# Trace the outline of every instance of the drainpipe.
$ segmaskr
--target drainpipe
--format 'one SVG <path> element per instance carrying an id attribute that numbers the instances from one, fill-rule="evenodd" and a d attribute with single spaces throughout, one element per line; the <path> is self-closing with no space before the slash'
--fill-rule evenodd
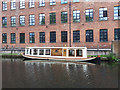
<path id="1" fill-rule="evenodd" d="M 69 0 L 69 45 L 71 48 L 71 0 Z"/>

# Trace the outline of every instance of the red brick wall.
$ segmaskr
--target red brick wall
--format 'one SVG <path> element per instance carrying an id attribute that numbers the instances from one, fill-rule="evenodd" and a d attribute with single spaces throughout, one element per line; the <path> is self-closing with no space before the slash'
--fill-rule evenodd
<path id="1" fill-rule="evenodd" d="M 61 43 L 61 31 L 68 31 L 68 38 L 69 36 L 69 21 L 65 24 L 61 24 L 61 11 L 67 11 L 68 13 L 68 21 L 69 19 L 69 4 L 60 5 L 62 4 L 59 2 L 55 3 L 57 4 L 53 6 L 50 6 L 48 2 L 46 3 L 45 7 L 38 7 L 38 2 L 35 3 L 35 8 L 33 8 L 29 9 L 28 1 L 26 4 L 26 8 L 24 9 L 19 9 L 19 3 L 17 3 L 17 9 L 15 10 L 10 10 L 10 1 L 8 4 L 8 10 L 2 12 L 2 17 L 7 16 L 7 20 L 8 20 L 7 24 L 7 28 L 3 28 L 2 34 L 3 33 L 7 33 L 7 44 L 4 44 L 1 46 L 4 47 L 7 45 L 10 47 L 12 46 L 17 47 L 36 46 L 65 46 L 65 45 L 69 46 L 69 37 L 67 43 Z M 118 6 L 118 4 L 117 2 L 105 3 L 89 3 L 91 2 L 87 3 L 81 2 L 79 3 L 72 3 L 72 11 L 75 10 L 80 10 L 80 19 L 81 17 L 80 23 L 72 23 L 71 28 L 71 36 L 72 46 L 86 46 L 89 48 L 97 48 L 98 44 L 100 48 L 111 48 L 111 41 L 114 40 L 114 28 L 118 28 L 118 20 L 114 20 L 114 6 Z M 99 8 L 101 7 L 107 7 L 108 9 L 108 17 L 109 17 L 107 21 L 99 21 Z M 92 22 L 85 22 L 85 12 L 84 14 L 85 9 L 89 9 L 92 8 L 95 10 L 94 15 L 94 21 Z M 102 29 L 108 29 L 108 42 L 99 42 L 99 30 Z M 85 37 L 85 30 L 90 30 L 88 29 L 93 29 L 94 35 L 94 42 L 87 42 L 86 44 Z M 73 30 L 80 30 L 80 42 L 78 43 L 73 43 Z M 49 13 L 51 13 L 52 12 L 56 12 L 56 24 L 54 25 L 50 25 L 49 22 Z M 40 24 L 39 26 L 39 14 L 41 13 L 45 13 L 45 20 L 46 24 L 41 26 Z M 50 41 L 50 31 L 56 31 L 56 43 L 49 43 Z M 19 24 L 19 16 L 21 15 L 25 15 L 25 22 L 26 26 L 24 27 L 20 27 Z M 39 32 L 43 32 L 44 31 L 45 33 L 46 43 L 39 43 Z M 31 14 L 35 14 L 35 26 L 29 26 L 29 15 Z M 35 43 L 31 44 L 29 42 L 29 32 L 35 32 Z M 12 16 L 16 16 L 16 27 L 10 27 L 10 17 Z M 10 33 L 16 33 L 16 44 L 11 44 L 10 41 Z M 25 44 L 20 44 L 19 41 L 19 34 L 21 33 L 25 33 Z M 71 19 L 73 16 L 71 13 L 72 16 Z"/>

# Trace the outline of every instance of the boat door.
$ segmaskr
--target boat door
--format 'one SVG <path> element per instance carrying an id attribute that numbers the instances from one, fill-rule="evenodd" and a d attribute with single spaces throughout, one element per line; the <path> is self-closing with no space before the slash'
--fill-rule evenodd
<path id="1" fill-rule="evenodd" d="M 66 50 L 68 49 L 63 49 L 63 56 L 65 56 L 67 55 L 66 52 L 67 54 Z"/>

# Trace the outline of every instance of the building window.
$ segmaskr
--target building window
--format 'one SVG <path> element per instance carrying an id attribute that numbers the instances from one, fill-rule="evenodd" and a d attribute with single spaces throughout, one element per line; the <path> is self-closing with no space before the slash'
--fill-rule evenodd
<path id="1" fill-rule="evenodd" d="M 93 30 L 86 30 L 86 42 L 93 42 Z"/>
<path id="2" fill-rule="evenodd" d="M 16 18 L 17 17 L 13 16 L 11 18 L 11 25 L 12 27 L 16 26 Z"/>
<path id="3" fill-rule="evenodd" d="M 116 40 L 120 40 L 120 28 L 116 29 L 114 31 L 114 39 Z"/>
<path id="4" fill-rule="evenodd" d="M 50 13 L 50 24 L 56 24 L 56 13 Z"/>
<path id="5" fill-rule="evenodd" d="M 25 33 L 20 33 L 20 43 L 25 43 Z"/>
<path id="6" fill-rule="evenodd" d="M 2 3 L 2 9 L 3 11 L 7 10 L 7 3 L 8 2 L 4 1 Z"/>
<path id="7" fill-rule="evenodd" d="M 100 42 L 107 42 L 108 40 L 108 36 L 107 29 L 101 29 L 100 32 Z"/>
<path id="8" fill-rule="evenodd" d="M 61 4 L 67 4 L 67 0 L 61 0 Z"/>
<path id="9" fill-rule="evenodd" d="M 2 27 L 7 27 L 7 17 L 2 17 Z"/>
<path id="10" fill-rule="evenodd" d="M 61 42 L 67 42 L 67 31 L 61 31 Z"/>
<path id="11" fill-rule="evenodd" d="M 15 33 L 11 33 L 11 43 L 16 43 L 16 34 Z"/>
<path id="12" fill-rule="evenodd" d="M 86 18 L 86 22 L 94 21 L 93 20 L 93 9 L 87 9 L 89 10 L 85 10 Z"/>
<path id="13" fill-rule="evenodd" d="M 61 12 L 61 23 L 67 23 L 67 12 Z"/>
<path id="14" fill-rule="evenodd" d="M 73 42 L 80 42 L 80 31 L 76 30 L 78 31 L 73 31 Z"/>
<path id="15" fill-rule="evenodd" d="M 73 11 L 73 22 L 80 22 L 80 11 Z"/>
<path id="16" fill-rule="evenodd" d="M 107 20 L 108 19 L 107 15 L 108 17 L 107 12 L 107 8 L 100 8 L 99 11 L 99 20 L 103 21 L 101 20 Z"/>
<path id="17" fill-rule="evenodd" d="M 39 0 L 39 4 L 40 8 L 41 6 L 45 6 L 45 0 Z"/>
<path id="18" fill-rule="evenodd" d="M 16 8 L 16 0 L 11 0 L 11 10 L 17 9 Z"/>
<path id="19" fill-rule="evenodd" d="M 2 43 L 7 43 L 7 33 L 3 33 L 2 36 Z"/>
<path id="20" fill-rule="evenodd" d="M 30 32 L 32 33 L 29 33 L 29 43 L 35 43 L 35 36 L 34 32 Z"/>
<path id="21" fill-rule="evenodd" d="M 21 9 L 25 8 L 25 0 L 20 0 L 20 9 Z"/>
<path id="22" fill-rule="evenodd" d="M 44 25 L 45 23 L 45 14 L 40 14 L 39 17 L 39 23 L 40 25 Z"/>
<path id="23" fill-rule="evenodd" d="M 78 0 L 73 0 L 73 2 L 81 2 Z"/>
<path id="24" fill-rule="evenodd" d="M 20 16 L 20 26 L 25 26 L 25 16 Z"/>
<path id="25" fill-rule="evenodd" d="M 35 15 L 29 15 L 29 25 L 31 26 L 35 25 Z"/>
<path id="26" fill-rule="evenodd" d="M 29 0 L 29 8 L 33 8 L 35 5 L 35 4 L 34 0 Z"/>
<path id="27" fill-rule="evenodd" d="M 56 43 L 56 32 L 50 32 L 50 43 Z"/>
<path id="28" fill-rule="evenodd" d="M 56 5 L 56 1 L 54 0 L 50 0 L 50 5 Z"/>
<path id="29" fill-rule="evenodd" d="M 116 6 L 115 8 L 114 6 L 114 19 L 116 20 L 120 19 L 120 6 Z"/>
<path id="30" fill-rule="evenodd" d="M 40 37 L 40 43 L 45 43 L 45 32 L 41 32 L 39 33 Z"/>

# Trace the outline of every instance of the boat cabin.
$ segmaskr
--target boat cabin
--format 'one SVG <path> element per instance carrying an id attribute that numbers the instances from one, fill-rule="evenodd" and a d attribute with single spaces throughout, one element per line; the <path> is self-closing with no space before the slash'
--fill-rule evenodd
<path id="1" fill-rule="evenodd" d="M 34 56 L 47 57 L 51 56 L 49 57 L 63 57 L 67 58 L 68 57 L 75 58 L 79 57 L 78 58 L 82 57 L 80 58 L 87 58 L 87 48 L 85 47 L 27 47 L 25 50 L 25 55 Z"/>

